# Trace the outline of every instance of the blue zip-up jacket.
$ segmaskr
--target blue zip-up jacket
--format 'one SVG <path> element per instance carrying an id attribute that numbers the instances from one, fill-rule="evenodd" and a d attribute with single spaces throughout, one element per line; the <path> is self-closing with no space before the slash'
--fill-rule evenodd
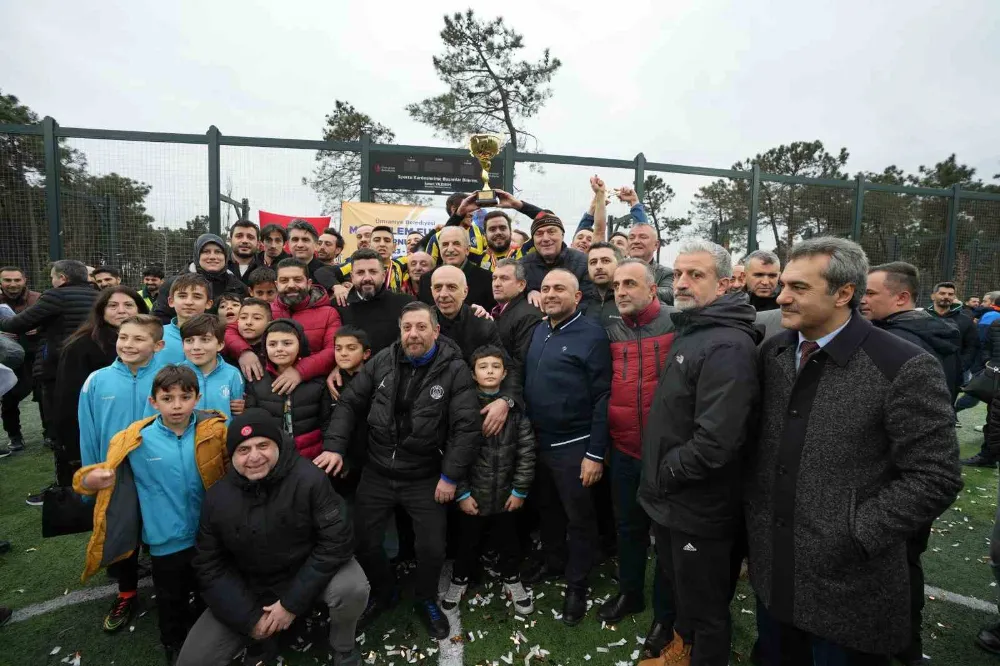
<path id="1" fill-rule="evenodd" d="M 642 203 L 637 202 L 630 210 L 630 214 L 635 221 L 635 224 L 648 224 L 648 218 Z M 584 229 L 593 229 L 595 222 L 594 216 L 588 212 L 584 212 L 574 235 Z"/>
<path id="2" fill-rule="evenodd" d="M 156 354 L 161 365 L 174 364 L 181 364 L 185 362 L 185 358 L 183 350 L 183 344 L 176 316 L 171 322 L 163 327 L 163 332 L 164 348 Z"/>
<path id="3" fill-rule="evenodd" d="M 158 354 L 134 375 L 120 359 L 116 359 L 113 364 L 91 373 L 82 387 L 78 404 L 78 416 L 80 435 L 81 464 L 86 466 L 106 461 L 109 442 L 113 436 L 135 422 L 156 413 L 149 402 L 154 378 L 162 364 Z"/>
<path id="4" fill-rule="evenodd" d="M 244 384 L 242 376 L 238 369 L 224 361 L 223 357 L 219 354 L 216 368 L 207 376 L 193 363 L 185 359 L 183 365 L 191 368 L 198 378 L 200 398 L 196 408 L 200 410 L 214 410 L 224 414 L 228 423 L 232 418 L 230 401 L 244 398 Z"/>
<path id="5" fill-rule="evenodd" d="M 979 340 L 981 345 L 986 343 L 988 335 L 987 332 L 989 329 L 990 325 L 1000 317 L 1000 312 L 990 309 L 981 316 L 978 322 L 977 329 Z"/>
<path id="6" fill-rule="evenodd" d="M 189 425 L 181 437 L 164 425 L 161 416 L 140 431 L 142 440 L 139 446 L 127 456 L 133 474 L 141 513 L 143 542 L 149 545 L 151 556 L 164 556 L 194 547 L 198 530 L 201 507 L 204 496 L 204 486 L 195 458 L 195 440 L 196 418 L 192 415 Z"/>
<path id="7" fill-rule="evenodd" d="M 526 358 L 524 397 L 529 417 L 534 427 L 540 449 L 548 449 L 570 445 L 586 444 L 586 457 L 596 461 L 603 461 L 609 440 L 607 415 L 611 384 L 612 364 L 609 339 L 603 327 L 579 311 L 553 329 L 547 321 L 540 322 L 534 330 Z"/>

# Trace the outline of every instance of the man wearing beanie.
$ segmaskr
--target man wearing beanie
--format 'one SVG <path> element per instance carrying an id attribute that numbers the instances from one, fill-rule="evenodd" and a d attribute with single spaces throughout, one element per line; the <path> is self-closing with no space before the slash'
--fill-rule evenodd
<path id="1" fill-rule="evenodd" d="M 330 609 L 330 642 L 335 666 L 359 666 L 362 660 L 354 641 L 356 624 L 367 603 L 369 586 L 362 569 L 353 557 L 353 528 L 347 516 L 344 502 L 319 468 L 297 454 L 291 436 L 283 433 L 278 422 L 267 411 L 252 407 L 234 418 L 228 429 L 227 446 L 232 464 L 225 477 L 205 493 L 194 564 L 207 608 L 191 630 L 178 659 L 178 666 L 223 666 L 246 646 L 249 655 L 271 664 L 276 655 L 277 633 L 286 630 L 297 617 L 308 614 L 320 597 Z"/>
<path id="2" fill-rule="evenodd" d="M 207 233 L 199 236 L 194 245 L 193 263 L 189 268 L 189 272 L 195 272 L 204 276 L 210 284 L 212 305 L 209 312 L 216 313 L 220 298 L 225 293 L 234 293 L 244 297 L 247 293 L 246 287 L 238 277 L 228 270 L 227 264 L 228 258 L 226 244 L 220 237 L 214 234 Z M 152 314 L 158 316 L 164 324 L 169 323 L 177 314 L 168 303 L 170 287 L 176 276 L 166 280 L 159 290 L 156 305 Z"/>
<path id="3" fill-rule="evenodd" d="M 522 262 L 526 273 L 528 301 L 534 306 L 541 307 L 540 288 L 545 275 L 554 268 L 562 268 L 574 274 L 579 282 L 584 301 L 594 296 L 594 286 L 589 277 L 587 265 L 587 256 L 578 250 L 568 247 L 564 242 L 565 228 L 560 218 L 550 211 L 542 210 L 535 216 L 531 226 L 532 241 L 536 251 L 523 256 Z"/>

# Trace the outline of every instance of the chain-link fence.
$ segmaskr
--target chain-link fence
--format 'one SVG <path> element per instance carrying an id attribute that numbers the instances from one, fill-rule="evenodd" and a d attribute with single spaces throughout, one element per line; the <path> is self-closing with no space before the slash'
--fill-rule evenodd
<path id="1" fill-rule="evenodd" d="M 366 137 L 355 143 L 223 136 L 214 126 L 204 136 L 64 128 L 48 118 L 37 126 L 0 126 L 0 264 L 24 266 L 34 287 L 47 287 L 50 260 L 71 257 L 93 265 L 111 265 L 122 271 L 124 282 L 139 284 L 143 267 L 161 262 L 167 273 L 181 271 L 190 263 L 194 238 L 208 231 L 225 235 L 232 223 L 243 215 L 256 222 L 260 210 L 300 216 L 337 215 L 341 200 L 383 201 L 408 200 L 440 205 L 446 192 L 376 192 L 368 185 L 374 150 Z M 588 178 L 599 174 L 610 190 L 627 185 L 636 189 L 664 243 L 659 260 L 667 264 L 673 260 L 672 243 L 688 237 L 709 238 L 723 245 L 737 258 L 758 247 L 773 249 L 783 258 L 792 244 L 806 238 L 829 234 L 860 241 L 873 265 L 895 260 L 906 260 L 921 269 L 923 303 L 935 281 L 954 279 L 962 296 L 1000 288 L 1000 193 L 939 190 L 760 173 L 759 168 L 731 170 L 647 162 L 641 154 L 630 160 L 535 154 L 514 154 L 504 151 L 509 169 L 494 187 L 509 187 L 522 199 L 557 212 L 565 220 L 568 243 L 592 200 Z M 608 209 L 610 231 L 627 231 L 629 209 L 613 197 Z M 515 226 L 527 230 L 531 221 L 515 218 Z"/>

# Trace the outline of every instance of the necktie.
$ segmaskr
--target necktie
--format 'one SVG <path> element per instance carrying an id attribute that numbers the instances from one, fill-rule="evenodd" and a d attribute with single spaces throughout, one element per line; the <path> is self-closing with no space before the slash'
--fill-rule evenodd
<path id="1" fill-rule="evenodd" d="M 802 341 L 799 348 L 800 352 L 800 359 L 798 369 L 800 371 L 804 368 L 811 356 L 821 348 L 816 341 Z"/>

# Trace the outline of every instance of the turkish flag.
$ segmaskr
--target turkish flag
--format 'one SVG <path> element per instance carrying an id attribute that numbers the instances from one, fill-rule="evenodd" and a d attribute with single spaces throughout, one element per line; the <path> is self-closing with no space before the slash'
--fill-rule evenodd
<path id="1" fill-rule="evenodd" d="M 291 221 L 299 219 L 303 220 L 311 224 L 316 231 L 317 235 L 319 235 L 330 226 L 331 216 L 317 217 L 291 216 L 267 212 L 259 209 L 259 223 L 261 228 L 269 224 L 276 224 L 285 229 Z"/>

